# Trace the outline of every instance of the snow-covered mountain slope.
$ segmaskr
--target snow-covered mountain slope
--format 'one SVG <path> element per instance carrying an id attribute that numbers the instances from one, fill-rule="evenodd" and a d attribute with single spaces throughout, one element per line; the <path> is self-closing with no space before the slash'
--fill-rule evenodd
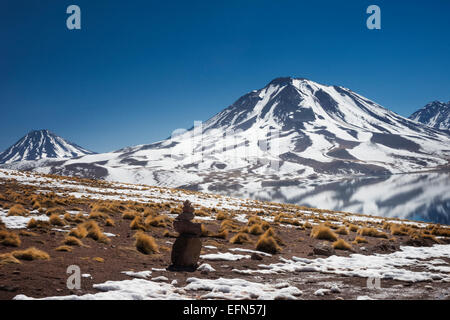
<path id="1" fill-rule="evenodd" d="M 72 158 L 94 153 L 64 139 L 47 130 L 36 130 L 30 132 L 9 148 L 7 150 L 0 154 L 0 164 L 5 164 L 23 161 L 38 160 L 52 158 L 62 159 L 67 158 Z"/>
<path id="2" fill-rule="evenodd" d="M 323 85 L 306 79 L 290 78 L 277 78 L 261 89 L 253 91 L 239 98 L 236 102 L 201 125 L 196 125 L 190 130 L 177 130 L 170 139 L 151 144 L 126 148 L 115 152 L 85 156 L 81 158 L 61 161 L 47 161 L 21 163 L 7 167 L 17 169 L 33 169 L 41 172 L 174 187 L 186 187 L 215 192 L 233 189 L 258 189 L 266 186 L 297 185 L 337 179 L 351 175 L 374 175 L 420 171 L 447 165 L 450 158 L 450 137 L 445 133 L 407 119 L 396 114 L 344 87 Z"/>
<path id="3" fill-rule="evenodd" d="M 438 101 L 433 101 L 417 111 L 412 114 L 408 119 L 422 123 L 434 128 L 442 130 L 446 130 L 450 131 L 450 101 L 446 103 Z"/>

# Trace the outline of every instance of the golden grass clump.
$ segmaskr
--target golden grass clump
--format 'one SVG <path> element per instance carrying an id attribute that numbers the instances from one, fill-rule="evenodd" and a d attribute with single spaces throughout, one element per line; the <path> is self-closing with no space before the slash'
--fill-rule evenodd
<path id="1" fill-rule="evenodd" d="M 66 225 L 66 224 L 63 219 L 62 220 L 58 214 L 53 214 L 49 217 L 49 221 L 51 225 L 59 226 L 63 226 Z"/>
<path id="2" fill-rule="evenodd" d="M 242 244 L 251 242 L 250 238 L 249 237 L 246 233 L 239 232 L 230 239 L 229 242 L 233 244 Z"/>
<path id="3" fill-rule="evenodd" d="M 177 234 L 173 233 L 166 229 L 165 231 L 164 229 L 162 236 L 163 234 L 163 238 L 164 237 L 176 238 L 177 236 Z"/>
<path id="4" fill-rule="evenodd" d="M 142 253 L 145 254 L 159 253 L 159 249 L 157 244 L 154 238 L 142 232 L 137 232 L 135 236 L 136 238 L 135 245 L 137 250 Z"/>
<path id="5" fill-rule="evenodd" d="M 338 236 L 328 227 L 324 225 L 318 225 L 313 228 L 311 232 L 310 236 L 316 239 L 332 241 L 336 241 L 338 240 Z"/>
<path id="6" fill-rule="evenodd" d="M 123 219 L 132 220 L 138 215 L 138 212 L 129 210 L 125 211 L 122 215 L 122 217 Z"/>
<path id="7" fill-rule="evenodd" d="M 353 244 L 366 243 L 368 243 L 367 239 L 364 239 L 366 238 L 360 236 L 356 236 L 353 242 Z"/>
<path id="8" fill-rule="evenodd" d="M 77 225 L 76 228 L 72 229 L 69 233 L 69 236 L 71 236 L 75 237 L 79 239 L 85 238 L 88 234 L 88 232 L 85 226 L 81 224 L 79 225 Z"/>
<path id="9" fill-rule="evenodd" d="M 247 226 L 251 226 L 255 224 L 260 224 L 262 220 L 261 219 L 259 216 L 251 216 L 248 220 Z"/>
<path id="10" fill-rule="evenodd" d="M 108 238 L 102 231 L 98 225 L 94 220 L 91 220 L 83 224 L 88 232 L 87 237 L 89 237 L 99 242 L 108 243 L 110 240 Z"/>
<path id="11" fill-rule="evenodd" d="M 104 261 L 104 258 L 99 257 L 95 257 L 91 259 L 97 262 L 104 263 L 105 259 Z"/>
<path id="12" fill-rule="evenodd" d="M 25 216 L 29 214 L 29 211 L 22 206 L 24 205 L 18 204 L 14 204 L 9 210 L 7 216 Z"/>
<path id="13" fill-rule="evenodd" d="M 204 216 L 202 217 L 210 216 L 210 214 L 207 208 L 200 208 L 202 209 L 195 210 L 195 215 L 198 216 Z"/>
<path id="14" fill-rule="evenodd" d="M 141 216 L 136 216 L 132 221 L 130 224 L 130 228 L 133 230 L 146 230 L 146 228 L 144 224 L 143 219 Z"/>
<path id="15" fill-rule="evenodd" d="M 103 220 L 109 218 L 109 215 L 103 212 L 99 211 L 97 211 L 93 209 L 90 213 L 88 217 L 88 219 Z"/>
<path id="16" fill-rule="evenodd" d="M 146 217 L 151 216 L 155 216 L 157 215 L 157 211 L 155 209 L 148 207 L 146 207 L 143 212 L 143 216 Z"/>
<path id="17" fill-rule="evenodd" d="M 434 226 L 431 231 L 431 234 L 436 236 L 449 237 L 450 237 L 450 228 L 446 228 Z"/>
<path id="18" fill-rule="evenodd" d="M 407 235 L 409 231 L 409 228 L 405 226 L 399 224 L 395 224 L 393 223 L 389 225 L 389 229 L 392 235 Z"/>
<path id="19" fill-rule="evenodd" d="M 6 253 L 4 254 L 0 254 L 0 265 L 13 264 L 21 264 L 21 262 L 10 253 Z"/>
<path id="20" fill-rule="evenodd" d="M 265 252 L 272 254 L 277 254 L 275 253 L 281 252 L 281 249 L 273 236 L 270 236 L 265 233 L 265 234 L 261 235 L 256 244 L 256 250 L 262 251 Z"/>
<path id="21" fill-rule="evenodd" d="M 383 238 L 387 239 L 388 237 L 388 235 L 384 232 L 379 231 L 376 229 L 372 227 L 362 227 L 364 228 L 360 228 L 357 233 L 358 234 L 362 236 L 368 236 L 372 237 Z"/>
<path id="22" fill-rule="evenodd" d="M 115 222 L 112 218 L 108 218 L 107 220 L 106 218 L 105 224 L 106 226 L 110 226 L 114 227 L 115 226 Z"/>
<path id="23" fill-rule="evenodd" d="M 314 226 L 309 222 L 308 221 L 304 223 L 303 226 L 305 229 L 310 229 Z"/>
<path id="24" fill-rule="evenodd" d="M 27 225 L 27 228 L 31 229 L 42 228 L 46 228 L 50 226 L 50 223 L 47 221 L 37 220 L 33 218 L 31 219 L 30 219 Z"/>
<path id="25" fill-rule="evenodd" d="M 210 237 L 223 239 L 227 239 L 229 232 L 228 230 L 222 230 L 222 231 L 215 233 L 210 234 Z"/>
<path id="26" fill-rule="evenodd" d="M 160 227 L 164 228 L 168 226 L 168 222 L 170 222 L 170 218 L 168 216 L 164 215 L 160 215 L 158 216 L 153 217 L 151 216 L 147 217 L 144 222 L 146 226 L 159 227 Z"/>
<path id="27" fill-rule="evenodd" d="M 21 241 L 19 236 L 16 234 L 15 233 L 4 230 L 3 230 L 1 231 L 0 232 L 0 244 L 7 246 L 19 247 L 21 245 Z"/>
<path id="28" fill-rule="evenodd" d="M 349 231 L 353 232 L 357 232 L 359 228 L 357 225 L 353 224 L 350 224 L 348 225 Z"/>
<path id="29" fill-rule="evenodd" d="M 83 244 L 81 240 L 73 236 L 68 236 L 63 240 L 63 244 L 65 245 L 76 246 L 83 246 Z"/>
<path id="30" fill-rule="evenodd" d="M 216 220 L 224 220 L 230 217 L 229 216 L 229 215 L 222 211 L 219 211 L 216 215 Z"/>
<path id="31" fill-rule="evenodd" d="M 51 208 L 47 210 L 46 211 L 46 215 L 50 216 L 53 215 L 64 215 L 66 212 L 64 208 L 60 207 L 53 207 L 55 208 Z"/>
<path id="32" fill-rule="evenodd" d="M 25 250 L 19 250 L 11 252 L 12 255 L 16 258 L 22 260 L 32 261 L 33 260 L 49 260 L 50 256 L 45 252 L 34 247 L 31 247 Z"/>
<path id="33" fill-rule="evenodd" d="M 249 233 L 255 235 L 259 235 L 264 233 L 264 231 L 260 224 L 254 224 L 250 226 L 248 230 Z"/>
<path id="34" fill-rule="evenodd" d="M 201 236 L 206 237 L 210 236 L 212 234 L 211 231 L 208 230 L 204 225 L 205 224 L 201 224 Z"/>
<path id="35" fill-rule="evenodd" d="M 231 219 L 227 219 L 223 220 L 220 226 L 219 231 L 220 232 L 226 230 L 228 230 L 234 232 L 239 231 L 239 226 L 234 223 Z"/>
<path id="36" fill-rule="evenodd" d="M 338 234 L 343 235 L 347 235 L 349 234 L 349 230 L 344 226 L 342 226 L 338 228 L 335 232 Z"/>
<path id="37" fill-rule="evenodd" d="M 352 250 L 352 246 L 343 239 L 338 239 L 337 241 L 333 242 L 332 246 L 334 249 L 345 250 Z"/>
<path id="38" fill-rule="evenodd" d="M 61 246 L 60 246 L 56 248 L 55 247 L 55 251 L 68 252 L 72 252 L 72 247 L 67 245 L 63 245 Z"/>

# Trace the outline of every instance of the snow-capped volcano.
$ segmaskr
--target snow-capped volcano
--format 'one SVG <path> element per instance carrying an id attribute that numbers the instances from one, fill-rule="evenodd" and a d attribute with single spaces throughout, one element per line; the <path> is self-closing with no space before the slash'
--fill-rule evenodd
<path id="1" fill-rule="evenodd" d="M 344 87 L 323 85 L 307 79 L 285 77 L 273 80 L 263 88 L 244 95 L 233 104 L 202 124 L 197 124 L 190 130 L 178 130 L 168 139 L 151 144 L 131 147 L 110 153 L 84 156 L 78 159 L 40 164 L 37 170 L 57 174 L 99 178 L 125 182 L 133 182 L 176 187 L 187 187 L 213 191 L 240 189 L 260 189 L 266 186 L 285 186 L 319 182 L 321 178 L 328 180 L 351 175 L 377 175 L 427 170 L 448 164 L 450 156 L 450 138 L 447 134 L 407 119 Z"/>
<path id="2" fill-rule="evenodd" d="M 446 103 L 438 101 L 433 101 L 417 111 L 412 114 L 408 119 L 422 123 L 437 129 L 450 131 L 450 101 Z"/>
<path id="3" fill-rule="evenodd" d="M 5 151 L 0 154 L 0 164 L 6 164 L 21 161 L 25 161 L 47 159 L 61 159 L 78 157 L 94 153 L 64 139 L 47 130 L 36 130 L 30 132 Z"/>

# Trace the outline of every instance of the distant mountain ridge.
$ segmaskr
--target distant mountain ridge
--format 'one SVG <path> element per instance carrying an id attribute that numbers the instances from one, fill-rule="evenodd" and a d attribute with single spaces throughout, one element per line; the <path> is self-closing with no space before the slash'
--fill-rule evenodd
<path id="1" fill-rule="evenodd" d="M 410 119 L 427 125 L 434 128 L 442 130 L 446 130 L 450 132 L 450 101 L 446 103 L 438 101 L 433 101 L 428 104 L 422 108 L 413 113 L 409 118 Z"/>
<path id="2" fill-rule="evenodd" d="M 245 94 L 230 106 L 203 123 L 168 139 L 149 144 L 125 148 L 114 152 L 84 156 L 80 158 L 57 161 L 50 160 L 24 164 L 18 163 L 2 166 L 8 168 L 34 170 L 56 174 L 162 186 L 179 187 L 215 192 L 245 188 L 251 196 L 251 190 L 260 190 L 267 186 L 279 187 L 297 185 L 303 186 L 360 175 L 384 175 L 429 170 L 447 165 L 450 158 L 450 136 L 443 132 L 403 117 L 344 87 L 326 85 L 302 78 L 283 77 L 274 79 L 264 87 Z"/>
<path id="3" fill-rule="evenodd" d="M 79 146 L 60 137 L 49 131 L 50 130 L 34 130 L 30 132 L 5 151 L 0 154 L 0 164 L 7 164 L 22 161 L 27 161 L 47 159 L 65 159 L 78 157 L 95 153 Z"/>

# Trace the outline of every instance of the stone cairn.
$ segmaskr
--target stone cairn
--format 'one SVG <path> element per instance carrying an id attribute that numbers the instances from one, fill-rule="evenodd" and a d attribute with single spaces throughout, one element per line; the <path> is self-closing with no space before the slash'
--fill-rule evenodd
<path id="1" fill-rule="evenodd" d="M 195 271 L 198 267 L 197 263 L 199 258 L 202 245 L 200 238 L 202 232 L 201 229 L 201 224 L 190 221 L 194 218 L 194 209 L 189 200 L 186 200 L 183 204 L 183 211 L 173 222 L 174 229 L 179 233 L 179 235 L 174 243 L 172 248 L 171 259 L 172 264 L 167 268 L 171 271 Z"/>

